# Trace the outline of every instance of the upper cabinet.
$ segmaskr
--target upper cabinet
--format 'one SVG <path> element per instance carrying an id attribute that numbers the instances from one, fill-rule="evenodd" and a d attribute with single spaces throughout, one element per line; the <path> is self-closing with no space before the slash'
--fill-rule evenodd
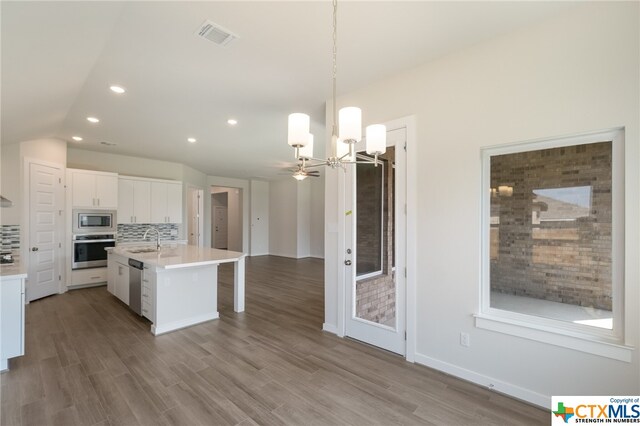
<path id="1" fill-rule="evenodd" d="M 119 198 L 118 205 L 118 223 L 122 224 L 141 223 L 151 223 L 151 182 L 147 180 L 121 177 L 119 180 L 119 189 L 118 194 Z"/>
<path id="2" fill-rule="evenodd" d="M 141 223 L 181 223 L 183 206 L 182 193 L 182 182 L 120 176 L 119 181 L 118 223 L 122 224 Z"/>
<path id="3" fill-rule="evenodd" d="M 151 223 L 182 223 L 182 182 L 151 182 Z"/>
<path id="4" fill-rule="evenodd" d="M 101 172 L 75 169 L 68 169 L 71 175 L 72 197 L 72 202 L 73 208 L 117 209 L 118 205 L 118 175 L 114 173 Z"/>

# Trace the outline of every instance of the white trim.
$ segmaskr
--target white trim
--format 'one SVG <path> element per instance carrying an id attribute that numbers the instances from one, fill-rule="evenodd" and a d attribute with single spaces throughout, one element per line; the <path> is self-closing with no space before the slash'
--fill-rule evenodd
<path id="1" fill-rule="evenodd" d="M 66 292 L 67 271 L 66 264 L 71 262 L 65 255 L 67 248 L 70 247 L 67 243 L 66 220 L 68 210 L 66 207 L 66 165 L 26 156 L 22 158 L 23 194 L 21 203 L 23 222 L 21 226 L 20 249 L 21 256 L 20 260 L 25 266 L 27 271 L 29 270 L 30 242 L 30 169 L 31 164 L 36 164 L 59 169 L 61 176 L 61 207 L 62 215 L 57 228 L 60 247 L 58 251 L 58 270 L 61 278 L 58 284 L 58 295 Z M 28 292 L 27 287 L 29 279 L 25 279 L 25 295 L 26 303 L 29 304 Z"/>
<path id="2" fill-rule="evenodd" d="M 635 348 L 630 346 L 621 345 L 613 343 L 595 340 L 588 335 L 581 335 L 569 332 L 564 332 L 554 327 L 547 327 L 526 321 L 519 321 L 507 318 L 483 314 L 478 315 L 474 315 L 476 327 L 511 335 L 522 338 L 558 346 L 630 363 L 632 359 L 632 354 Z"/>
<path id="3" fill-rule="evenodd" d="M 486 147 L 481 150 L 482 171 L 481 188 L 482 204 L 481 219 L 481 245 L 480 256 L 481 272 L 479 282 L 480 294 L 476 327 L 488 329 L 560 346 L 575 349 L 606 357 L 623 360 L 630 359 L 631 346 L 624 345 L 624 302 L 625 298 L 624 271 L 624 127 L 564 136 L 547 138 L 496 146 Z M 612 283 L 613 305 L 613 330 L 606 330 L 563 321 L 544 318 L 496 309 L 490 307 L 490 191 L 490 160 L 492 156 L 600 142 L 601 141 L 612 141 Z M 574 337 L 580 341 L 570 340 Z M 611 345 L 618 349 L 612 350 Z"/>
<path id="4" fill-rule="evenodd" d="M 379 269 L 374 271 L 359 275 L 357 273 L 357 224 L 354 233 L 355 237 L 354 239 L 353 256 L 356 260 L 355 265 L 356 265 L 355 280 L 359 281 L 383 275 L 385 255 L 384 250 L 386 237 L 384 231 L 385 219 L 384 214 L 386 190 L 385 189 L 385 163 L 384 160 L 377 165 L 382 168 L 381 178 L 382 180 L 381 187 L 380 224 L 380 256 Z M 354 196 L 357 200 L 357 172 L 355 172 L 355 183 Z M 355 208 L 353 214 L 357 216 L 357 211 Z M 357 151 L 357 153 L 366 153 L 364 150 L 362 151 Z M 353 204 L 357 206 L 357 202 Z M 395 165 L 392 166 L 395 170 Z"/>
<path id="5" fill-rule="evenodd" d="M 525 388 L 503 381 L 442 361 L 427 356 L 416 352 L 415 357 L 415 362 L 437 370 L 471 382 L 491 390 L 496 391 L 538 406 L 544 409 L 549 409 L 551 402 L 551 397 L 546 395 L 541 394 Z"/>
<path id="6" fill-rule="evenodd" d="M 334 334 L 338 335 L 338 330 L 336 326 L 325 322 L 323 325 L 322 330 Z"/>

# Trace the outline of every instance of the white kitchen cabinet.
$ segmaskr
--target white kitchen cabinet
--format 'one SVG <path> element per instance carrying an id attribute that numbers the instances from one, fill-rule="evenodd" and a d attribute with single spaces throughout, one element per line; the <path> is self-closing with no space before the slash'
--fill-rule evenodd
<path id="1" fill-rule="evenodd" d="M 8 359 L 18 356 L 24 355 L 25 311 L 25 280 L 26 274 L 4 277 L 0 281 L 0 321 L 1 325 L 0 334 L 0 371 L 8 369 Z"/>
<path id="2" fill-rule="evenodd" d="M 118 205 L 118 179 L 117 174 L 112 173 L 73 169 L 69 169 L 71 177 L 72 206 L 76 208 L 116 209 Z"/>
<path id="3" fill-rule="evenodd" d="M 150 180 L 125 178 L 119 178 L 118 205 L 118 224 L 151 223 L 151 184 Z"/>
<path id="4" fill-rule="evenodd" d="M 115 296 L 119 298 L 123 302 L 129 306 L 129 268 L 128 264 L 122 263 L 119 261 L 115 262 L 116 266 L 115 285 Z"/>
<path id="5" fill-rule="evenodd" d="M 152 182 L 151 185 L 151 223 L 182 223 L 182 183 Z"/>
<path id="6" fill-rule="evenodd" d="M 151 321 L 155 323 L 155 297 L 156 273 L 147 267 L 143 267 L 141 295 L 142 297 L 142 315 Z"/>
<path id="7" fill-rule="evenodd" d="M 110 294 L 116 295 L 116 282 L 118 274 L 118 266 L 117 262 L 113 259 L 113 255 L 109 254 L 108 256 L 107 277 L 107 289 Z"/>
<path id="8" fill-rule="evenodd" d="M 94 268 L 74 270 L 71 271 L 71 286 L 90 286 L 95 284 L 104 283 L 107 279 L 107 267 L 97 267 L 99 268 Z"/>

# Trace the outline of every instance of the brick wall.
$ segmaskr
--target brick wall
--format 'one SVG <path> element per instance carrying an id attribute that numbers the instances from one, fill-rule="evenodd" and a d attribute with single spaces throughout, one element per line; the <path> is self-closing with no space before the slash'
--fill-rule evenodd
<path id="1" fill-rule="evenodd" d="M 491 196 L 490 267 L 491 290 L 516 295 L 608 310 L 612 309 L 611 258 L 611 141 L 497 156 L 491 157 L 491 188 L 495 188 Z M 497 190 L 500 186 L 513 188 L 511 195 Z"/>
<path id="2" fill-rule="evenodd" d="M 395 259 L 394 258 L 394 170 L 391 166 L 395 159 L 395 153 L 394 148 L 388 148 L 386 154 L 382 157 L 385 161 L 384 198 L 384 206 L 382 219 L 383 246 L 382 275 L 356 281 L 356 316 L 371 321 L 392 326 L 395 322 L 395 284 L 393 268 Z M 367 212 L 374 211 L 375 198 L 366 195 L 375 191 L 375 185 L 369 179 L 361 179 L 358 183 L 358 212 L 362 212 L 357 221 L 357 237 L 358 263 L 369 258 L 380 258 L 379 245 L 374 243 L 373 239 L 380 239 L 380 234 L 371 227 L 376 226 L 380 230 L 380 221 L 373 225 L 371 220 L 363 219 Z"/>

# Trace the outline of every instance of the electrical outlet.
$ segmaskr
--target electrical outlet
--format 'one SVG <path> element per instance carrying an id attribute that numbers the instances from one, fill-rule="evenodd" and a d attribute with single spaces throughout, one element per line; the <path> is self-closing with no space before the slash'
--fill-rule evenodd
<path id="1" fill-rule="evenodd" d="M 460 334 L 460 344 L 465 347 L 470 347 L 470 336 L 468 333 L 462 332 Z"/>
<path id="2" fill-rule="evenodd" d="M 178 230 L 173 229 L 170 231 L 172 236 L 177 236 L 178 234 Z"/>

